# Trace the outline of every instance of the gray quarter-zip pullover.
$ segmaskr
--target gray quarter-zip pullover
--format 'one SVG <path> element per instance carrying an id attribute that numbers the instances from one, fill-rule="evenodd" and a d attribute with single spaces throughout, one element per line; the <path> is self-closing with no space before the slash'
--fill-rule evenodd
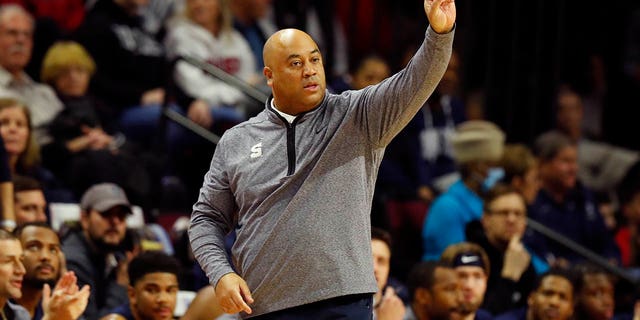
<path id="1" fill-rule="evenodd" d="M 445 71 L 450 57 L 453 32 L 441 35 L 428 28 L 424 43 L 406 68 L 377 85 L 336 95 L 327 92 L 321 104 L 311 111 L 301 114 L 290 124 L 273 110 L 269 99 L 263 112 L 253 118 L 226 131 L 217 147 L 193 211 L 189 233 L 193 252 L 214 286 L 223 275 L 234 271 L 228 262 L 224 247 L 223 237 L 235 228 L 238 237 L 232 248 L 232 260 L 238 274 L 246 280 L 254 299 L 253 316 L 345 295 L 375 292 L 377 288 L 374 276 L 370 240 L 370 209 L 377 173 L 385 148 L 391 140 L 414 116 L 435 88 Z"/>

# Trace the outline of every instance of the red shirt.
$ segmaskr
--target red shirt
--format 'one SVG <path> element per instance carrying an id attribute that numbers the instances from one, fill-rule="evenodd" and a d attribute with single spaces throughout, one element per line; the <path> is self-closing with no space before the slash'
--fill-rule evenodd
<path id="1" fill-rule="evenodd" d="M 63 30 L 67 32 L 75 30 L 83 21 L 85 14 L 84 0 L 48 0 L 44 1 L 40 0 L 0 0 L 0 4 L 17 4 L 22 6 L 36 18 L 49 17 Z"/>

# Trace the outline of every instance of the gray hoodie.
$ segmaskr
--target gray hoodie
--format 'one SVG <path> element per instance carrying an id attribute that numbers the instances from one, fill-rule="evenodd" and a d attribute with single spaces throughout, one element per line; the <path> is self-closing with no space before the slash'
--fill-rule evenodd
<path id="1" fill-rule="evenodd" d="M 254 299 L 253 316 L 345 295 L 376 292 L 370 243 L 370 209 L 377 173 L 385 148 L 391 140 L 414 116 L 435 88 L 445 71 L 450 57 L 453 32 L 441 35 L 428 28 L 424 43 L 406 68 L 377 85 L 357 91 L 347 91 L 340 95 L 327 93 L 319 106 L 308 112 L 301 114 L 290 124 L 271 108 L 271 99 L 267 101 L 265 110 L 255 117 L 226 131 L 217 147 L 193 211 L 189 233 L 193 252 L 214 286 L 223 275 L 235 271 L 228 262 L 224 247 L 224 236 L 235 228 L 237 239 L 232 248 L 232 261 L 237 273 L 246 280 Z"/>

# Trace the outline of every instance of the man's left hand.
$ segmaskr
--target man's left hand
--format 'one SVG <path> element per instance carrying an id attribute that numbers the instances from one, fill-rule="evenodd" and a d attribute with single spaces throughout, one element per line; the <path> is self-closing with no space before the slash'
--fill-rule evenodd
<path id="1" fill-rule="evenodd" d="M 64 274 L 57 283 L 52 292 L 48 284 L 45 284 L 43 290 L 42 305 L 44 313 L 43 320 L 74 320 L 79 318 L 84 311 L 87 305 L 90 292 L 90 288 L 87 284 L 80 290 L 77 285 L 77 279 L 72 270 Z"/>

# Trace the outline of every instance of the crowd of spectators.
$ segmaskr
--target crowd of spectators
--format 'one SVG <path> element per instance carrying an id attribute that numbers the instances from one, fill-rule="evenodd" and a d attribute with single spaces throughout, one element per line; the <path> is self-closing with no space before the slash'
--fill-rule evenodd
<path id="1" fill-rule="evenodd" d="M 0 283 L 24 282 L 21 290 L 0 291 L 0 310 L 16 319 L 78 319 L 172 319 L 180 298 L 178 291 L 191 292 L 191 305 L 180 312 L 182 319 L 236 318 L 211 305 L 213 292 L 189 248 L 185 223 L 216 146 L 162 115 L 165 109 L 174 111 L 217 135 L 256 114 L 263 106 L 235 86 L 185 61 L 172 62 L 181 57 L 191 57 L 217 68 L 269 95 L 262 72 L 262 46 L 277 28 L 296 27 L 312 34 L 326 55 L 328 90 L 338 93 L 379 83 L 409 62 L 402 59 L 412 50 L 411 31 L 399 38 L 397 50 L 392 44 L 401 11 L 384 1 L 376 4 L 371 1 L 202 0 L 0 0 L 0 191 L 3 229 L 17 230 L 14 235 L 0 231 L 0 271 L 10 264 L 9 277 L 0 272 Z M 640 319 L 637 286 L 640 281 L 640 151 L 617 146 L 602 139 L 600 85 L 587 94 L 567 83 L 555 87 L 553 126 L 539 132 L 533 141 L 518 141 L 490 118 L 492 106 L 483 104 L 482 90 L 463 92 L 463 56 L 455 50 L 443 79 L 424 106 L 386 150 L 377 179 L 371 216 L 374 268 L 379 290 L 374 297 L 375 316 L 380 319 L 548 319 L 630 319 Z M 571 248 L 531 228 L 526 219 L 534 220 L 590 251 L 625 275 L 610 273 Z M 638 23 L 630 25 L 626 70 L 637 82 Z M 53 203 L 77 204 L 75 220 L 53 227 Z M 378 24 L 363 15 L 362 7 L 378 14 Z M 146 223 L 132 224 L 137 208 Z M 64 292 L 72 300 L 58 301 L 55 294 Z M 22 263 L 10 260 L 23 253 Z M 411 27 L 411 20 L 399 24 Z"/>

